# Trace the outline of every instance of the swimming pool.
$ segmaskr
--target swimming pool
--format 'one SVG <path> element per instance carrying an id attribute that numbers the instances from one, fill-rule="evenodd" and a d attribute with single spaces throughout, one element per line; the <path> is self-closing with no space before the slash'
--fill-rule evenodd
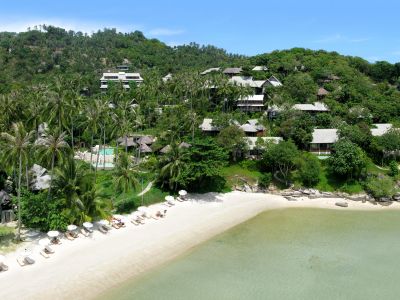
<path id="1" fill-rule="evenodd" d="M 107 155 L 113 155 L 114 153 L 114 148 L 104 148 L 106 149 L 101 149 L 99 152 L 99 154 L 104 155 L 104 154 Z"/>

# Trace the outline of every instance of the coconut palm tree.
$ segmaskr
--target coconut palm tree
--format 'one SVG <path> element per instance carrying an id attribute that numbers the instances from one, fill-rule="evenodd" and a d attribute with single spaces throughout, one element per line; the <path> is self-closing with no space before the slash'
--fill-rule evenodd
<path id="1" fill-rule="evenodd" d="M 35 145 L 38 147 L 39 151 L 40 158 L 44 160 L 50 160 L 50 166 L 51 170 L 50 179 L 50 184 L 48 192 L 48 200 L 51 196 L 51 191 L 53 182 L 55 162 L 58 161 L 62 161 L 65 155 L 70 149 L 69 144 L 65 141 L 66 133 L 64 132 L 58 133 L 58 132 L 52 135 L 50 133 L 46 136 L 37 140 Z"/>
<path id="2" fill-rule="evenodd" d="M 185 162 L 188 158 L 189 154 L 185 148 L 179 148 L 178 143 L 171 144 L 171 150 L 167 153 L 166 153 L 164 157 L 160 159 L 159 178 L 163 187 L 167 183 L 171 190 L 177 190 L 180 176 L 186 167 L 186 162 Z"/>
<path id="3" fill-rule="evenodd" d="M 34 131 L 27 132 L 25 129 L 23 124 L 19 122 L 20 123 L 12 123 L 12 133 L 2 132 L 1 137 L 4 141 L 4 155 L 3 159 L 13 166 L 15 169 L 18 164 L 18 179 L 17 190 L 18 212 L 18 225 L 17 240 L 20 241 L 21 219 L 21 186 L 22 168 L 23 162 L 28 160 L 29 150 L 30 144 L 31 146 L 31 141 L 34 135 Z"/>
<path id="4" fill-rule="evenodd" d="M 135 188 L 138 184 L 138 180 L 137 178 L 138 174 L 137 170 L 137 166 L 133 166 L 132 162 L 131 162 L 129 157 L 127 153 L 122 152 L 115 167 L 114 172 L 114 184 L 116 188 L 117 192 L 127 192 L 131 190 L 131 188 Z"/>

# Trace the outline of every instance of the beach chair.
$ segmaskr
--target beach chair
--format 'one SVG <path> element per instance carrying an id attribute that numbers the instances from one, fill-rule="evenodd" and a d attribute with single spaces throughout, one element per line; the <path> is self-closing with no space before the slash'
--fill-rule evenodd
<path id="1" fill-rule="evenodd" d="M 31 265 L 35 263 L 35 260 L 28 256 L 27 255 L 24 259 L 24 260 L 27 264 Z"/>
<path id="2" fill-rule="evenodd" d="M 98 229 L 101 233 L 106 234 L 108 233 L 108 230 L 104 227 L 106 226 L 99 226 Z"/>
<path id="3" fill-rule="evenodd" d="M 48 245 L 47 244 L 44 248 L 44 251 L 48 254 L 53 254 L 56 252 Z"/>
<path id="4" fill-rule="evenodd" d="M 21 267 L 22 267 L 26 265 L 26 263 L 24 259 L 24 257 L 17 257 L 17 261 Z"/>
<path id="5" fill-rule="evenodd" d="M 136 226 L 140 224 L 134 219 L 131 219 L 130 222 Z"/>
<path id="6" fill-rule="evenodd" d="M 45 250 L 41 250 L 40 253 L 43 257 L 47 259 L 50 258 L 50 255 L 45 252 Z"/>
<path id="7" fill-rule="evenodd" d="M 69 231 L 65 232 L 65 234 L 64 234 L 67 239 L 73 241 L 75 239 L 71 232 L 67 232 Z"/>
<path id="8" fill-rule="evenodd" d="M 0 272 L 8 271 L 8 266 L 3 263 L 0 263 Z"/>
<path id="9" fill-rule="evenodd" d="M 89 232 L 83 228 L 80 230 L 80 231 L 83 236 L 88 237 L 89 236 Z"/>

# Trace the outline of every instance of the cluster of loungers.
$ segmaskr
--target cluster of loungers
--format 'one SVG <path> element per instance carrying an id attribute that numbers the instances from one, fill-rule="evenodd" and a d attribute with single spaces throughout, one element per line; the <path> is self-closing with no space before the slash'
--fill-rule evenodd
<path id="1" fill-rule="evenodd" d="M 48 260 L 55 252 L 52 246 L 62 244 L 60 237 L 60 233 L 57 231 L 50 231 L 48 234 L 48 239 L 44 238 L 39 241 L 40 249 L 40 255 Z M 132 216 L 130 222 L 135 225 L 145 224 L 145 219 L 153 219 L 158 220 L 165 217 L 168 209 L 162 209 L 152 213 L 150 213 L 147 207 L 141 206 Z M 64 233 L 64 237 L 72 242 L 81 235 L 88 237 L 92 234 L 94 225 L 89 222 L 85 222 L 80 229 L 75 225 L 69 225 L 66 232 Z M 101 220 L 97 222 L 97 230 L 106 235 L 112 228 L 117 229 L 126 227 L 124 217 L 115 214 L 110 220 Z M 32 265 L 36 262 L 32 257 L 30 250 L 26 249 L 17 259 L 17 262 L 22 266 Z M 172 196 L 166 196 L 163 205 L 169 207 L 176 205 L 177 201 L 180 202 L 186 201 L 186 191 L 179 191 L 180 196 L 176 198 Z M 8 267 L 5 263 L 5 257 L 0 254 L 0 272 L 7 271 Z"/>

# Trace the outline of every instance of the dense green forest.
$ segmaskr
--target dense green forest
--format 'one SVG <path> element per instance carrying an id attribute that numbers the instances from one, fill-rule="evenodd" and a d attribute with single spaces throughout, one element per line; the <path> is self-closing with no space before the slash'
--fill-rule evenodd
<path id="1" fill-rule="evenodd" d="M 13 195 L 13 202 L 24 225 L 42 229 L 63 228 L 69 223 L 80 224 L 84 221 L 103 217 L 112 212 L 127 212 L 144 202 L 137 194 L 147 183 L 155 181 L 146 204 L 161 201 L 165 192 L 175 192 L 181 188 L 199 192 L 230 190 L 239 177 L 266 189 L 272 182 L 281 187 L 294 186 L 314 187 L 325 191 L 367 192 L 380 199 L 395 196 L 398 186 L 398 162 L 400 147 L 400 132 L 395 129 L 381 136 L 371 136 L 372 123 L 392 123 L 394 128 L 400 126 L 400 65 L 383 62 L 370 63 L 361 58 L 341 55 L 337 53 L 297 48 L 263 54 L 251 57 L 231 54 L 212 46 L 189 45 L 170 47 L 155 39 L 147 39 L 141 32 L 121 33 L 109 28 L 90 35 L 49 26 L 40 26 L 27 32 L 15 33 L 0 32 L 0 123 L 1 141 L 0 188 Z M 263 81 L 275 75 L 283 84 L 279 87 L 269 87 L 264 90 L 264 107 L 277 106 L 284 108 L 277 118 L 270 119 L 263 112 L 245 113 L 238 109 L 236 99 L 254 93 L 248 87 L 231 84 L 228 77 L 221 73 L 199 74 L 210 67 L 242 67 L 242 75 Z M 284 141 L 278 144 L 257 145 L 257 159 L 248 160 L 248 147 L 243 141 L 244 133 L 232 121 L 242 124 L 249 119 L 257 119 L 266 129 L 263 135 L 283 137 Z M 103 72 L 120 64 L 129 64 L 131 71 L 141 73 L 145 82 L 126 91 L 120 84 L 111 85 L 106 93 L 100 91 L 100 78 Z M 338 128 L 339 140 L 333 147 L 332 155 L 324 161 L 308 152 L 314 128 Z M 114 169 L 109 171 L 98 170 L 99 154 L 95 166 L 73 159 L 79 151 L 90 150 L 94 145 L 113 147 L 116 152 Z M 48 169 L 51 177 L 50 189 L 41 192 L 33 191 L 30 185 L 30 170 L 35 163 Z M 133 135 L 150 135 L 156 138 L 144 160 L 141 147 L 116 146 Z M 319 99 L 329 107 L 329 113 L 313 115 L 291 109 L 295 103 L 313 103 Z M 221 131 L 213 137 L 202 133 L 199 126 L 207 116 L 217 124 Z M 316 93 L 321 87 L 327 92 L 322 99 Z M 165 82 L 161 79 L 169 72 L 173 78 Z M 253 71 L 253 66 L 266 66 L 262 71 Z M 48 124 L 48 129 L 39 130 L 40 124 Z M 168 146 L 168 152 L 161 154 L 160 150 Z M 191 147 L 181 147 L 183 141 Z"/>

